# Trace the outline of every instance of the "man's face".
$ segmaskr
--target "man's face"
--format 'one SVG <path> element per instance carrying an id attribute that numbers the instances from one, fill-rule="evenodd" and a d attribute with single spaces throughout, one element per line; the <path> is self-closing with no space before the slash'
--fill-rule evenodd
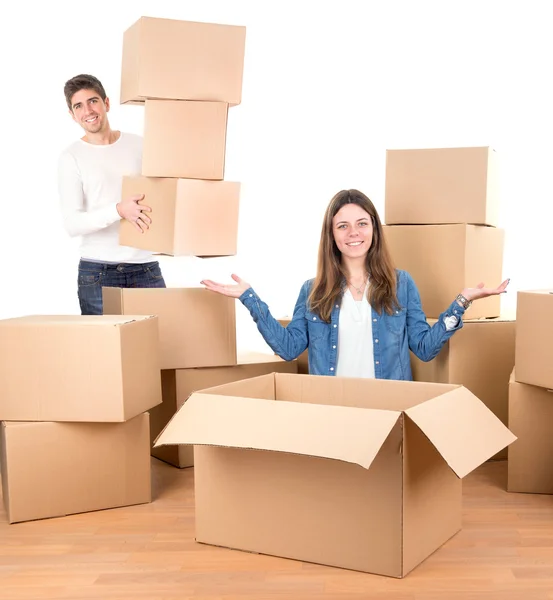
<path id="1" fill-rule="evenodd" d="M 87 133 L 98 133 L 104 131 L 108 125 L 107 113 L 109 110 L 109 99 L 106 97 L 105 103 L 95 90 L 88 89 L 84 89 L 75 93 L 71 100 L 72 109 L 70 113 L 74 121 L 80 125 Z"/>

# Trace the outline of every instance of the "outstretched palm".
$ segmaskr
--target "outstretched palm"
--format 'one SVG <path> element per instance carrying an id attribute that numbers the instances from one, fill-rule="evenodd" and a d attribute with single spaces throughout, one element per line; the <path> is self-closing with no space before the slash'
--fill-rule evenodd
<path id="1" fill-rule="evenodd" d="M 205 286 L 205 288 L 211 291 L 231 297 L 238 298 L 248 289 L 251 287 L 250 285 L 235 274 L 231 274 L 231 278 L 238 283 L 236 285 L 230 284 L 223 284 L 215 282 L 211 280 L 202 280 L 200 283 Z"/>
<path id="2" fill-rule="evenodd" d="M 475 288 L 465 288 L 462 292 L 462 294 L 467 300 L 472 301 L 479 299 L 488 297 L 494 295 L 498 295 L 506 292 L 507 285 L 508 285 L 510 280 L 508 279 L 501 283 L 498 287 L 494 288 L 486 288 L 483 282 L 479 283 Z"/>

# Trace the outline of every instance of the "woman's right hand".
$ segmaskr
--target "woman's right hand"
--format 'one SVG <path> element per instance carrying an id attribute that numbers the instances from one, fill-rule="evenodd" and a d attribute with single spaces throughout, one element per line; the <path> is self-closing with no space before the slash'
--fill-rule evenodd
<path id="1" fill-rule="evenodd" d="M 205 286 L 205 288 L 211 291 L 235 298 L 239 298 L 245 291 L 251 287 L 250 285 L 235 274 L 231 274 L 231 278 L 238 283 L 236 285 L 228 284 L 228 285 L 217 283 L 211 280 L 202 280 L 200 283 Z"/>

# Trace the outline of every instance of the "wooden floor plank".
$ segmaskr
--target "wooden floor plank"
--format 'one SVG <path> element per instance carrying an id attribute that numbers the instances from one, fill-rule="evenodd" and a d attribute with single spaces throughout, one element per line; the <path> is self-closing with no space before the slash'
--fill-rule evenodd
<path id="1" fill-rule="evenodd" d="M 553 496 L 506 493 L 506 461 L 488 462 L 465 479 L 463 489 L 463 529 L 404 579 L 400 580 L 278 558 L 212 547 L 194 542 L 193 469 L 180 470 L 152 458 L 154 500 L 151 504 L 10 525 L 0 508 L 0 600 L 7 600 L 146 600 L 281 600 L 286 597 L 296 600 L 450 600 L 553 600 Z"/>

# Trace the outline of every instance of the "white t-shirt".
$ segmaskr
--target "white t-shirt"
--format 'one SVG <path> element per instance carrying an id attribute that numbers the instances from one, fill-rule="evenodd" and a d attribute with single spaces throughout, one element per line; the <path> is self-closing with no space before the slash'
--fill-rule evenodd
<path id="1" fill-rule="evenodd" d="M 121 199 L 123 176 L 140 175 L 142 158 L 142 138 L 137 135 L 122 132 L 117 141 L 108 145 L 98 145 L 79 140 L 72 144 L 61 154 L 58 164 L 58 185 L 63 221 L 66 231 L 72 236 L 81 236 L 81 258 L 102 262 L 117 262 L 142 263 L 154 260 L 151 252 L 119 245 L 119 233 L 120 217 L 115 206 Z"/>
<path id="2" fill-rule="evenodd" d="M 365 293 L 362 300 L 356 302 L 349 289 L 343 295 L 339 316 L 338 339 L 338 351 L 336 375 L 344 377 L 375 378 L 374 355 L 372 332 L 372 316 L 371 307 L 368 301 L 365 287 Z"/>

